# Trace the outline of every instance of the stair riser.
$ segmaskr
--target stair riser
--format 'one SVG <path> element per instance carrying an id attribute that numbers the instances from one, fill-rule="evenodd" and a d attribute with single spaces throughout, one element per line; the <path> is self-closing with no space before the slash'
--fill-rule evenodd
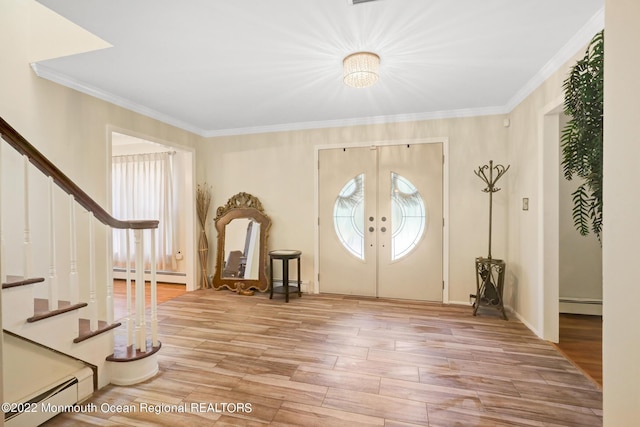
<path id="1" fill-rule="evenodd" d="M 157 353 L 144 359 L 124 363 L 120 362 L 107 362 L 111 377 L 111 382 L 116 385 L 125 386 L 137 384 L 155 376 L 158 372 L 158 366 Z"/>
<path id="2" fill-rule="evenodd" d="M 106 355 L 113 353 L 114 339 L 114 331 L 108 331 L 79 343 L 70 342 L 66 347 L 68 348 L 67 353 L 96 366 L 98 370 L 98 388 L 102 388 L 111 382 L 110 372 L 107 366 Z"/>
<path id="3" fill-rule="evenodd" d="M 29 286 L 3 289 L 2 300 L 3 307 L 2 314 L 2 320 L 4 329 L 51 348 L 80 359 L 98 367 L 98 374 L 99 388 L 107 385 L 110 381 L 109 371 L 106 367 L 105 357 L 113 353 L 114 338 L 112 330 L 79 343 L 74 343 L 73 340 L 78 336 L 79 330 L 78 322 L 83 310 L 78 310 L 64 313 L 29 324 L 26 319 L 34 315 L 33 298 L 33 293 Z M 11 310 L 3 309 L 11 306 Z"/>
<path id="4" fill-rule="evenodd" d="M 7 322 L 3 315 L 3 328 L 12 332 L 25 337 L 31 340 L 42 343 L 51 341 L 56 342 L 71 341 L 78 336 L 79 327 L 78 326 L 78 314 L 73 312 L 69 312 L 35 322 L 31 323 L 27 322 L 25 318 L 19 319 L 15 319 L 11 322 Z"/>
<path id="5" fill-rule="evenodd" d="M 33 288 L 30 286 L 21 286 L 2 290 L 2 305 L 3 303 L 2 318 L 3 326 L 6 330 L 10 325 L 13 327 L 22 323 L 25 323 L 25 319 L 33 315 L 34 307 L 34 303 Z"/>

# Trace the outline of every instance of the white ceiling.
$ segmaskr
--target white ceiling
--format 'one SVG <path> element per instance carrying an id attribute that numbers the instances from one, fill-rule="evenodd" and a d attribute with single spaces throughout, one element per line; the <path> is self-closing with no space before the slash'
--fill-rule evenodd
<path id="1" fill-rule="evenodd" d="M 508 113 L 518 102 L 590 40 L 604 24 L 603 0 L 379 0 L 353 6 L 346 0 L 41 0 L 41 3 L 113 45 L 112 48 L 38 62 L 34 67 L 38 75 L 204 136 L 210 136 L 446 117 Z M 342 83 L 342 59 L 350 53 L 362 50 L 377 52 L 381 58 L 380 81 L 370 89 L 354 89 Z"/>

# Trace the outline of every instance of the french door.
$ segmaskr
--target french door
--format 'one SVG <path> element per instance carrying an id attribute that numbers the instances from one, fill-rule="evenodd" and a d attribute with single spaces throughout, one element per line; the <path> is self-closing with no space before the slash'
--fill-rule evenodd
<path id="1" fill-rule="evenodd" d="M 433 301 L 442 301 L 443 278 L 442 269 L 442 232 L 443 228 L 442 191 L 443 156 L 441 143 L 433 144 L 415 144 L 329 149 L 319 151 L 319 274 L 320 292 Z"/>

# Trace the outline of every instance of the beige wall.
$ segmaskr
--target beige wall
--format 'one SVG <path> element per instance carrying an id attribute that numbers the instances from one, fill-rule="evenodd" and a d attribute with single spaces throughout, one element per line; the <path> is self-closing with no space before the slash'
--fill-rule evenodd
<path id="1" fill-rule="evenodd" d="M 450 301 L 468 303 L 470 293 L 475 293 L 474 258 L 486 255 L 488 234 L 488 196 L 482 192 L 482 182 L 473 173 L 476 168 L 493 160 L 498 163 L 506 163 L 507 130 L 503 125 L 503 116 L 479 117 L 311 130 L 212 138 L 199 146 L 198 169 L 205 172 L 203 179 L 213 185 L 213 204 L 216 208 L 237 192 L 244 191 L 257 196 L 262 202 L 273 223 L 270 234 L 269 248 L 296 248 L 302 251 L 302 280 L 314 283 L 313 271 L 315 250 L 314 240 L 315 220 L 314 196 L 316 191 L 314 179 L 314 159 L 316 146 L 402 141 L 444 137 L 449 139 L 450 189 L 450 271 Z M 506 190 L 497 194 L 494 199 L 494 229 L 492 253 L 494 257 L 506 257 Z M 212 225 L 209 230 L 212 240 L 217 235 Z M 507 186 L 507 180 L 501 183 L 503 188 Z"/>
<path id="2" fill-rule="evenodd" d="M 640 115 L 640 81 L 638 71 L 640 64 L 640 51 L 637 47 L 637 42 L 640 38 L 640 2 L 633 0 L 606 0 L 605 35 L 605 59 L 604 185 L 603 288 L 603 366 L 604 388 L 604 427 L 616 427 L 637 425 L 640 415 L 640 330 L 637 319 L 638 303 L 640 299 L 640 284 L 638 278 L 638 263 L 640 235 L 639 219 L 640 201 L 638 186 L 640 180 L 638 122 Z"/>
<path id="3" fill-rule="evenodd" d="M 508 157 L 513 170 L 509 177 L 509 226 L 508 237 L 509 257 L 507 289 L 511 290 L 509 302 L 519 314 L 520 319 L 539 336 L 552 340 L 557 340 L 558 296 L 557 252 L 558 248 L 558 182 L 559 160 L 558 152 L 559 136 L 558 107 L 562 106 L 562 85 L 569 67 L 583 54 L 582 50 L 562 66 L 510 113 L 511 125 L 509 129 Z M 529 197 L 529 211 L 522 210 L 522 200 Z M 555 290 L 544 286 L 555 281 Z M 554 257 L 555 266 L 551 261 L 548 257 Z M 544 312 L 550 309 L 551 314 Z"/>

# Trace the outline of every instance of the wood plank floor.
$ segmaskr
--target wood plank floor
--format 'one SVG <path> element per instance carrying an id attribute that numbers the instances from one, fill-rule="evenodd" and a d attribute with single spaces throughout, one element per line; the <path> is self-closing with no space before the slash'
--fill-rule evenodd
<path id="1" fill-rule="evenodd" d="M 114 319 L 119 320 L 127 316 L 126 291 L 126 281 L 116 279 L 114 282 Z M 157 297 L 158 305 L 183 294 L 186 293 L 186 286 L 181 284 L 159 283 L 158 281 L 157 286 Z M 145 282 L 145 303 L 146 307 L 150 307 L 150 297 L 151 293 L 150 286 L 150 282 Z M 135 309 L 135 281 L 132 281 L 132 287 L 131 291 L 132 295 L 132 309 Z"/>
<path id="2" fill-rule="evenodd" d="M 579 315 L 573 314 L 560 314 L 559 325 L 559 342 L 557 345 L 558 349 L 581 370 L 602 388 L 603 381 L 602 376 L 602 316 Z"/>
<path id="3" fill-rule="evenodd" d="M 108 386 L 94 394 L 89 401 L 98 408 L 84 413 L 65 413 L 54 418 L 46 425 L 167 426 L 427 426 L 525 426 L 542 427 L 602 425 L 602 395 L 597 386 L 548 343 L 537 338 L 518 320 L 502 321 L 494 311 L 483 311 L 473 318 L 470 307 L 330 295 L 305 295 L 286 304 L 281 298 L 269 300 L 267 295 L 242 296 L 228 291 L 200 290 L 182 295 L 158 306 L 162 347 L 159 353 L 160 372 L 152 379 L 131 387 Z M 132 413 L 101 411 L 101 404 L 120 405 Z"/>

